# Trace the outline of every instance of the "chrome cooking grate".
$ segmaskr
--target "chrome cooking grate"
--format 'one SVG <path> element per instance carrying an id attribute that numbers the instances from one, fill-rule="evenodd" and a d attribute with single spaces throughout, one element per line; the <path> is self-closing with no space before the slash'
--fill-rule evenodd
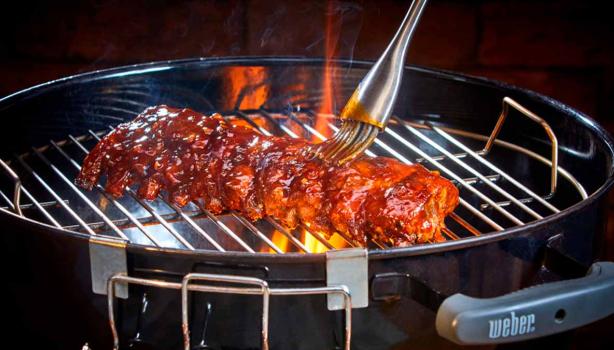
<path id="1" fill-rule="evenodd" d="M 7 204 L 2 210 L 12 210 L 20 215 L 63 229 L 98 235 L 116 236 L 134 243 L 168 248 L 277 253 L 291 252 L 312 253 L 357 245 L 352 240 L 337 233 L 328 240 L 318 232 L 311 232 L 304 226 L 290 232 L 270 217 L 253 223 L 235 212 L 217 216 L 193 204 L 180 208 L 170 203 L 162 196 L 151 202 L 140 200 L 133 189 L 128 189 L 124 197 L 116 199 L 105 193 L 100 184 L 91 192 L 75 187 L 73 180 L 85 155 L 108 130 L 77 136 L 69 135 L 65 140 L 55 141 L 0 163 L 12 182 L 0 187 L 0 195 Z M 586 191 L 572 175 L 557 165 L 557 142 L 551 129 L 544 121 L 510 99 L 505 98 L 503 111 L 491 136 L 478 135 L 460 130 L 404 121 L 396 118 L 368 151 L 367 155 L 394 157 L 405 163 L 418 162 L 452 180 L 459 187 L 461 196 L 460 205 L 446 220 L 445 237 L 452 240 L 499 231 L 545 217 L 559 211 L 555 206 L 557 190 L 573 194 L 574 201 L 561 204 L 567 206 L 587 197 Z M 304 137 L 317 141 L 325 140 L 323 133 L 334 134 L 338 129 L 335 117 L 297 108 L 284 111 L 253 110 L 235 111 L 226 115 L 228 121 L 248 123 L 265 135 L 286 135 L 292 137 Z M 532 120 L 542 125 L 552 142 L 552 159 L 547 159 L 526 148 L 496 139 L 510 107 L 513 107 Z M 550 171 L 550 193 L 541 196 L 519 181 L 531 178 L 521 171 Z M 507 157 L 525 157 L 532 162 L 531 169 L 518 170 L 508 166 L 505 171 L 494 164 Z M 368 242 L 371 249 L 383 249 L 388 247 L 385 242 Z M 130 111 L 134 117 L 140 111 Z"/>

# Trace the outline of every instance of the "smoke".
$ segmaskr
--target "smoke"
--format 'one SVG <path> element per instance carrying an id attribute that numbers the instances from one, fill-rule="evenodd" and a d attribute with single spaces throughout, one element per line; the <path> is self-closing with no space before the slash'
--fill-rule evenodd
<path id="1" fill-rule="evenodd" d="M 345 58 L 353 61 L 355 49 L 363 23 L 364 13 L 364 9 L 360 4 L 344 1 L 329 1 L 326 13 L 327 18 L 331 19 L 331 26 L 328 32 L 329 36 L 336 36 L 336 43 L 334 52 L 330 58 Z M 325 31 L 325 41 L 327 33 Z"/>
<path id="2" fill-rule="evenodd" d="M 229 15 L 224 22 L 224 31 L 229 38 L 239 38 L 243 35 L 242 26 L 237 25 L 245 21 L 245 8 L 236 6 L 231 9 L 231 10 Z M 229 44 L 229 55 L 236 55 L 241 53 L 243 42 L 238 40 L 232 40 Z"/>
<path id="3" fill-rule="evenodd" d="M 247 53 L 251 55 L 284 55 L 318 57 L 353 58 L 356 44 L 363 24 L 364 9 L 362 5 L 349 1 L 298 1 L 292 2 L 250 1 L 245 9 L 245 31 Z M 326 52 L 331 50 L 330 43 L 334 44 L 332 56 Z"/>

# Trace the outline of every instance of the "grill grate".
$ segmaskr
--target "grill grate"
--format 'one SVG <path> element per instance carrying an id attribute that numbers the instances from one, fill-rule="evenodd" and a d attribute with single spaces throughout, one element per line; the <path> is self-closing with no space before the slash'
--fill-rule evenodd
<path id="1" fill-rule="evenodd" d="M 13 182 L 9 185 L 0 187 L 0 197 L 8 204 L 2 209 L 17 211 L 22 215 L 63 229 L 79 231 L 95 235 L 113 235 L 134 243 L 179 249 L 281 253 L 288 252 L 311 253 L 356 245 L 351 238 L 336 234 L 329 240 L 303 226 L 291 232 L 269 217 L 254 224 L 235 212 L 217 216 L 192 203 L 183 209 L 171 204 L 162 195 L 150 203 L 139 199 L 133 189 L 127 189 L 126 196 L 117 200 L 105 193 L 101 185 L 97 185 L 94 192 L 83 191 L 75 186 L 72 180 L 80 168 L 81 160 L 106 131 L 90 132 L 80 136 L 68 135 L 67 139 L 49 144 L 0 163 Z M 495 139 L 507 113 L 504 109 L 494 133 L 489 137 L 432 125 L 409 122 L 395 118 L 366 153 L 371 156 L 392 156 L 405 163 L 420 163 L 450 179 L 459 187 L 461 195 L 460 206 L 446 220 L 445 236 L 452 240 L 499 231 L 545 217 L 559 211 L 552 203 L 555 196 L 556 180 L 560 177 L 566 180 L 564 185 L 576 192 L 577 201 L 586 198 L 586 192 L 574 177 L 556 164 L 556 151 L 551 161 L 525 148 Z M 327 139 L 322 133 L 332 134 L 338 130 L 334 116 L 296 108 L 283 111 L 271 111 L 261 108 L 257 110 L 235 111 L 224 116 L 231 122 L 246 122 L 265 135 L 286 135 L 290 137 L 305 137 L 318 141 Z M 503 170 L 493 163 L 499 156 L 490 153 L 490 146 L 498 144 L 497 150 L 530 158 L 545 170 L 552 169 L 552 192 L 542 197 L 519 181 L 527 176 L 513 174 L 513 169 Z M 380 249 L 388 248 L 385 242 L 369 242 L 370 248 Z M 317 129 L 312 123 L 316 120 L 327 129 Z M 489 146 L 485 149 L 476 151 L 485 140 Z M 552 150 L 557 150 L 555 137 Z M 544 123 L 547 133 L 550 128 Z"/>

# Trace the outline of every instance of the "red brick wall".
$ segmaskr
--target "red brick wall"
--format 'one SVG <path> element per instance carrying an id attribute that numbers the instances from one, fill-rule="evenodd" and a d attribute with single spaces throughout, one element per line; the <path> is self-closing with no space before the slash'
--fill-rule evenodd
<path id="1" fill-rule="evenodd" d="M 408 1 L 337 1 L 329 8 L 329 0 L 291 1 L 257 0 L 144 1 L 90 0 L 53 2 L 37 1 L 12 2 L 17 8 L 0 13 L 0 95 L 40 82 L 73 73 L 122 64 L 183 57 L 237 55 L 296 55 L 323 56 L 326 12 L 334 13 L 333 28 L 341 33 L 335 55 L 360 59 L 375 58 L 383 49 L 405 12 Z M 608 117 L 614 109 L 606 103 L 611 94 L 614 74 L 614 47 L 611 43 L 614 32 L 606 6 L 595 2 L 555 1 L 431 0 L 411 48 L 408 63 L 451 69 L 503 80 L 551 95 L 609 124 Z"/>
<path id="2" fill-rule="evenodd" d="M 349 1 L 308 0 L 294 1 L 257 0 L 130 1 L 108 0 L 80 1 L 12 1 L 13 9 L 0 11 L 0 96 L 31 85 L 67 75 L 104 67 L 155 60 L 203 56 L 246 55 L 292 55 L 323 56 L 326 15 L 332 13 L 332 28 L 340 34 L 335 55 L 360 59 L 373 59 L 380 54 L 405 13 L 409 0 Z M 495 78 L 550 95 L 595 117 L 610 130 L 614 130 L 614 109 L 611 105 L 614 83 L 614 27 L 606 2 L 555 1 L 431 0 L 418 30 L 408 59 L 409 63 L 455 70 Z"/>
<path id="3" fill-rule="evenodd" d="M 341 33 L 335 55 L 363 59 L 374 58 L 380 53 L 401 19 L 407 6 L 407 1 L 336 1 L 330 9 L 328 0 L 296 1 L 248 0 L 214 1 L 146 1 L 90 0 L 53 2 L 37 1 L 12 2 L 17 8 L 0 13 L 0 95 L 40 82 L 73 73 L 122 64 L 183 57 L 237 55 L 324 55 L 324 27 L 327 11 L 334 13 L 333 27 Z M 422 65 L 456 70 L 506 81 L 551 95 L 609 124 L 608 116 L 614 110 L 606 104 L 612 92 L 614 47 L 611 43 L 614 32 L 606 6 L 595 2 L 555 1 L 431 0 L 412 46 L 408 62 Z"/>

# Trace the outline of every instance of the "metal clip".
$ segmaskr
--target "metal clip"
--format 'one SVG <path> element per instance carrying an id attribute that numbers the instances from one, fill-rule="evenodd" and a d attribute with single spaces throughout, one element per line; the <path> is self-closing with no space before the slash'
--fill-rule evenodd
<path id="1" fill-rule="evenodd" d="M 109 237 L 95 236 L 91 236 L 89 243 L 89 251 L 92 285 L 92 289 L 95 294 L 107 295 L 107 283 L 112 276 L 119 274 L 127 274 L 127 267 L 126 244 L 123 240 L 114 239 Z M 117 297 L 125 299 L 128 298 L 128 289 L 126 284 L 121 284 L 116 286 L 114 293 Z"/>
<path id="2" fill-rule="evenodd" d="M 332 250 L 326 252 L 326 272 L 327 286 L 343 286 L 347 288 L 352 297 L 352 308 L 362 308 L 367 307 L 369 302 L 368 287 L 368 253 L 366 249 L 360 248 L 352 248 L 354 249 Z M 345 304 L 344 300 L 338 295 L 328 295 L 327 298 L 328 309 L 332 311 L 344 309 Z"/>

